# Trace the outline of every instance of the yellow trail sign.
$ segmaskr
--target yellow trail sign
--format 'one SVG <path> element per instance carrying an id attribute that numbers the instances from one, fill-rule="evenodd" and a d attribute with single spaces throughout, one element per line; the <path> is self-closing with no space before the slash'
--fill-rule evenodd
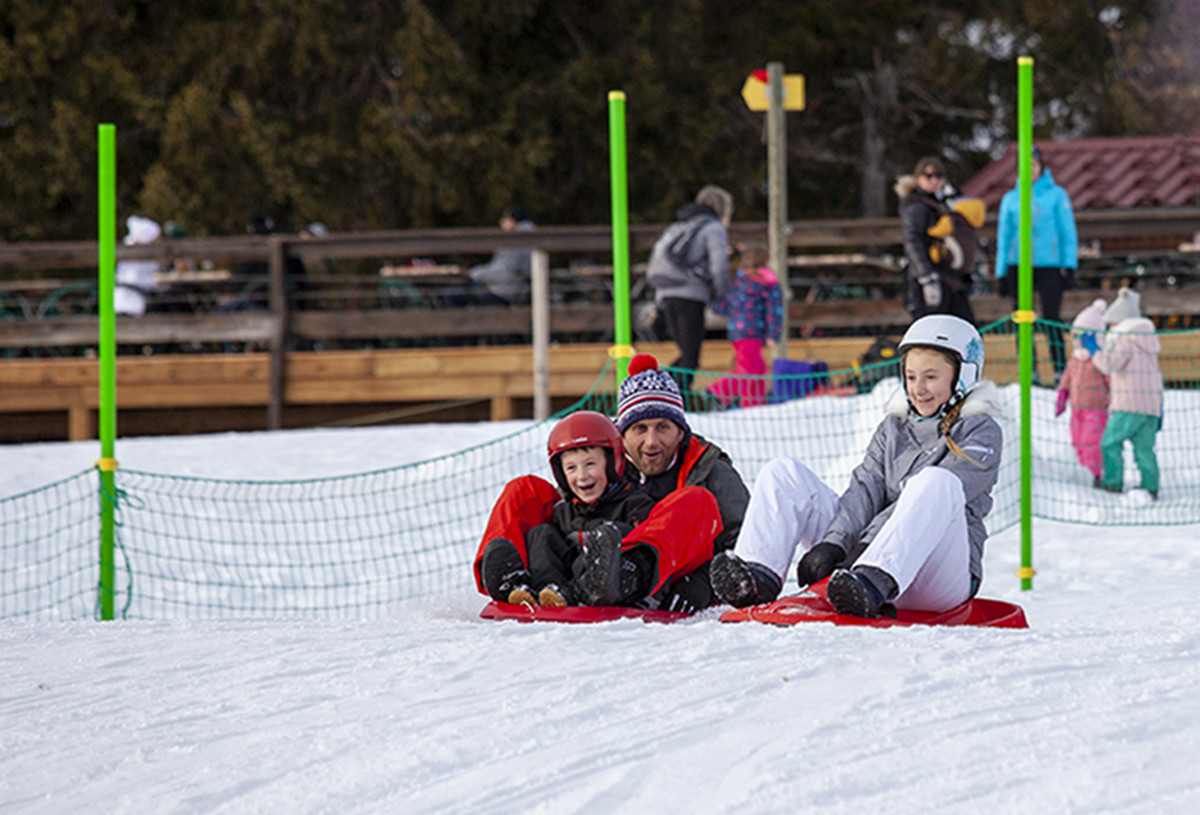
<path id="1" fill-rule="evenodd" d="M 754 71 L 745 81 L 741 93 L 749 109 L 753 111 L 767 111 L 769 107 L 767 91 L 766 71 Z M 791 74 L 783 76 L 783 110 L 788 111 L 799 111 L 805 108 L 805 95 L 804 76 L 800 74 Z"/>

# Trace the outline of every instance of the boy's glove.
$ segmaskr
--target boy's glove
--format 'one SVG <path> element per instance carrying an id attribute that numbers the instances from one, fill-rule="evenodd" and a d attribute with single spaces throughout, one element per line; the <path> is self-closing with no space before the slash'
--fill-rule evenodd
<path id="1" fill-rule="evenodd" d="M 1076 277 L 1076 269 L 1063 267 L 1060 271 L 1062 279 L 1063 289 L 1065 291 L 1076 289 L 1077 284 Z"/>
<path id="2" fill-rule="evenodd" d="M 1100 350 L 1100 346 L 1095 332 L 1087 331 L 1080 334 L 1080 345 L 1087 351 L 1090 357 Z"/>
<path id="3" fill-rule="evenodd" d="M 917 278 L 917 282 L 921 285 L 923 297 L 926 306 L 933 308 L 940 306 L 942 302 L 942 286 L 938 275 L 934 273 Z"/>
<path id="4" fill-rule="evenodd" d="M 831 574 L 842 562 L 845 558 L 845 552 L 839 545 L 828 542 L 820 542 L 805 554 L 799 562 L 797 570 L 797 578 L 800 586 L 806 586 L 818 582 Z"/>
<path id="5" fill-rule="evenodd" d="M 1055 417 L 1059 416 L 1065 411 L 1069 397 L 1069 393 L 1067 388 L 1060 388 L 1057 393 L 1057 396 L 1055 410 Z"/>

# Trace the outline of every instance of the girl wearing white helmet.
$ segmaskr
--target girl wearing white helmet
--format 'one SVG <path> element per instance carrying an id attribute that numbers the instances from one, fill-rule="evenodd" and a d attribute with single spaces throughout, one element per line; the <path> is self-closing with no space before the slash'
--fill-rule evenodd
<path id="1" fill-rule="evenodd" d="M 984 358 L 983 340 L 971 323 L 950 315 L 929 315 L 914 322 L 900 342 L 902 387 L 893 398 L 847 488 L 840 498 L 801 462 L 788 458 L 772 460 L 759 474 L 734 551 L 716 556 L 711 566 L 713 589 L 723 602 L 740 606 L 769 602 L 777 596 L 798 545 L 805 550 L 796 574 L 801 587 L 829 577 L 827 597 L 839 613 L 876 618 L 897 608 L 941 612 L 970 600 L 981 582 L 983 545 L 988 533 L 982 521 L 992 507 L 991 491 L 997 480 L 1003 436 L 994 416 L 1000 414 L 996 387 L 981 377 Z"/>

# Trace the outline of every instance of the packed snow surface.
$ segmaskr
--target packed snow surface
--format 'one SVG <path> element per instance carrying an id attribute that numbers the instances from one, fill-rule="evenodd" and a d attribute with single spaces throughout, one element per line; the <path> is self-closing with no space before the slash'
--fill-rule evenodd
<path id="1" fill-rule="evenodd" d="M 0 622 L 0 813 L 638 813 L 1192 813 L 1200 811 L 1200 778 L 1194 753 L 1200 741 L 1200 527 L 1098 527 L 1039 522 L 1034 524 L 1035 589 L 1024 592 L 1012 574 L 1019 562 L 1019 526 L 989 539 L 982 595 L 1023 605 L 1030 629 L 791 627 L 719 623 L 720 608 L 668 626 L 628 620 L 589 626 L 482 621 L 484 598 L 462 588 L 397 609 L 393 619 L 358 622 L 279 619 L 137 622 Z M 161 473 L 268 478 L 338 475 L 443 453 L 512 431 L 512 423 L 120 440 L 121 466 Z M 82 471 L 99 456 L 96 442 L 5 446 L 1 496 Z"/>

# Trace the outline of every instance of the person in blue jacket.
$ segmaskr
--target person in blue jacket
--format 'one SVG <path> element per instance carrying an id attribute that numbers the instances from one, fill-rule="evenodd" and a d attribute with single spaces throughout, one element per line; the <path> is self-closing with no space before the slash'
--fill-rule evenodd
<path id="1" fill-rule="evenodd" d="M 1061 377 L 1067 361 L 1061 317 L 1063 293 L 1074 286 L 1078 259 L 1078 243 L 1075 217 L 1070 197 L 1064 189 L 1055 182 L 1040 150 L 1034 146 L 1031 157 L 1032 198 L 1031 235 L 1034 290 L 1041 302 L 1043 320 L 1053 324 L 1046 327 L 1047 335 L 1056 381 Z M 1019 239 L 1020 191 L 1015 187 L 1003 195 L 998 215 L 995 273 L 1000 293 L 1011 295 L 1015 307 L 1017 303 L 1017 269 L 1019 262 Z"/>

